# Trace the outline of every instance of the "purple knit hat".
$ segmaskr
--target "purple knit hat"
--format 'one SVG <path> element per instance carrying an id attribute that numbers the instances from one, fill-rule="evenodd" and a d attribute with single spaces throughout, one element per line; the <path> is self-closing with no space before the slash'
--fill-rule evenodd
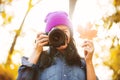
<path id="1" fill-rule="evenodd" d="M 49 32 L 52 28 L 58 25 L 64 25 L 70 28 L 72 27 L 72 25 L 68 17 L 68 14 L 66 12 L 62 11 L 55 11 L 57 12 L 52 12 L 47 15 L 45 20 L 46 24 L 46 27 L 45 32 Z"/>

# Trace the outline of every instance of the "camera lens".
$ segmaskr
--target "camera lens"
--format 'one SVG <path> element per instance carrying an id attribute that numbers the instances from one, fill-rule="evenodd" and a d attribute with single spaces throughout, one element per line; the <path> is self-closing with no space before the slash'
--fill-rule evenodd
<path id="1" fill-rule="evenodd" d="M 66 36 L 66 34 L 61 30 L 57 28 L 54 28 L 53 30 L 49 32 L 48 37 L 49 35 L 49 45 L 51 46 L 58 47 L 65 44 Z"/>
<path id="2" fill-rule="evenodd" d="M 59 34 L 57 33 L 55 34 L 53 34 L 51 40 L 52 38 L 52 42 L 53 40 L 54 42 L 59 40 L 60 38 Z"/>

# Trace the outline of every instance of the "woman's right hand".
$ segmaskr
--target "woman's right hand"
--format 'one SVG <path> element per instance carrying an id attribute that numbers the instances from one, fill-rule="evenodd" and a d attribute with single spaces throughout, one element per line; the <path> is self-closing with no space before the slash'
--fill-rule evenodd
<path id="1" fill-rule="evenodd" d="M 47 35 L 44 33 L 41 33 L 37 34 L 37 36 L 35 42 L 35 46 L 34 47 L 35 51 L 39 53 L 43 51 L 43 46 L 48 44 L 48 35 Z"/>
<path id="2" fill-rule="evenodd" d="M 41 33 L 37 34 L 37 36 L 35 42 L 34 49 L 32 54 L 28 61 L 31 63 L 36 64 L 43 50 L 43 46 L 48 44 L 48 35 L 45 35 L 44 33 Z"/>

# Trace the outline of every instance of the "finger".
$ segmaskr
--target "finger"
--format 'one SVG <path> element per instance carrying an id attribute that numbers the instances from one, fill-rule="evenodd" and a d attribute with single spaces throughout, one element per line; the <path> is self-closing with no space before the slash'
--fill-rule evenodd
<path id="1" fill-rule="evenodd" d="M 87 46 L 91 47 L 94 47 L 93 43 L 91 42 L 84 42 L 82 45 L 82 47 L 87 47 L 85 46 L 89 47 Z"/>
<path id="2" fill-rule="evenodd" d="M 48 42 L 42 42 L 44 43 L 40 43 L 36 44 L 36 46 L 41 47 L 48 44 Z"/>
<path id="3" fill-rule="evenodd" d="M 47 43 L 49 42 L 44 42 L 40 44 L 43 46 L 49 44 Z"/>
<path id="4" fill-rule="evenodd" d="M 38 42 L 35 44 L 36 48 L 43 47 L 43 46 L 48 44 L 48 41 L 43 42 L 41 43 L 42 42 Z"/>
<path id="5" fill-rule="evenodd" d="M 85 49 L 84 51 L 84 55 L 87 56 L 88 53 Z"/>
<path id="6" fill-rule="evenodd" d="M 40 36 L 35 39 L 37 39 L 48 38 L 48 35 L 42 34 L 40 35 L 38 35 Z"/>
<path id="7" fill-rule="evenodd" d="M 84 47 L 84 52 L 87 53 L 93 53 L 94 49 L 90 47 Z"/>
<path id="8" fill-rule="evenodd" d="M 39 44 L 41 43 L 48 42 L 48 38 L 44 38 L 42 39 L 36 40 L 36 44 L 40 43 Z"/>
<path id="9" fill-rule="evenodd" d="M 85 41 L 82 46 L 84 49 L 85 50 L 89 52 L 93 52 L 94 48 L 94 46 L 92 42 L 93 41 Z"/>
<path id="10" fill-rule="evenodd" d="M 38 38 L 37 37 L 36 41 L 48 40 L 48 37 L 46 36 L 42 36 Z"/>
<path id="11" fill-rule="evenodd" d="M 40 36 L 44 33 L 41 32 L 37 34 L 35 41 L 35 44 L 38 40 L 39 38 L 40 40 Z"/>
<path id="12" fill-rule="evenodd" d="M 39 33 L 38 33 L 36 38 L 37 38 L 41 37 L 39 36 L 45 33 L 41 32 Z"/>
<path id="13" fill-rule="evenodd" d="M 48 39 L 48 36 L 46 35 L 41 34 L 40 36 L 36 38 L 35 43 L 40 40 L 45 39 L 49 40 Z"/>

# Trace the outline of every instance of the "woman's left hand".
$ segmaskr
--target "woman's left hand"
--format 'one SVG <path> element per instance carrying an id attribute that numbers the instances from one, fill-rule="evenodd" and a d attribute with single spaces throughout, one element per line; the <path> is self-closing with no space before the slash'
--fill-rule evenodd
<path id="1" fill-rule="evenodd" d="M 83 49 L 84 47 L 84 51 L 85 59 L 86 63 L 92 62 L 92 58 L 94 51 L 94 47 L 93 42 L 89 40 L 85 40 L 82 46 Z"/>

